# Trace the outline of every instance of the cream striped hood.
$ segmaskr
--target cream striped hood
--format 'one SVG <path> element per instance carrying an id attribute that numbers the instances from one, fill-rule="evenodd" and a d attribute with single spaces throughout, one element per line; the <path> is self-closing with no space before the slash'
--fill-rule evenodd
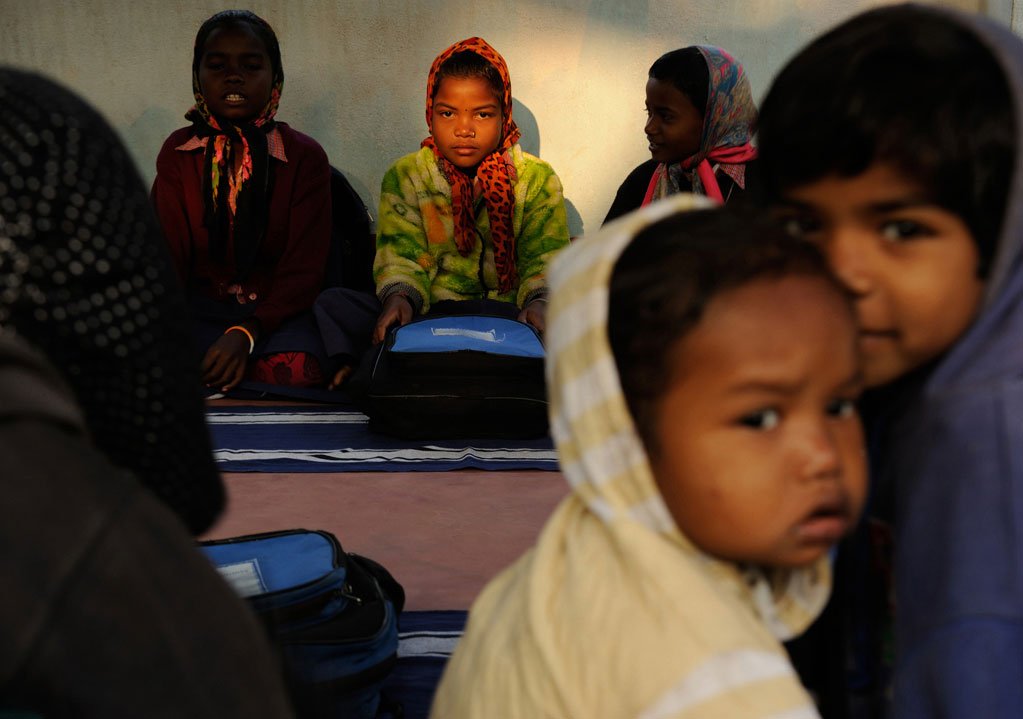
<path id="1" fill-rule="evenodd" d="M 817 712 L 796 677 L 779 642 L 803 631 L 823 608 L 831 585 L 827 558 L 811 568 L 769 573 L 720 561 L 701 553 L 679 532 L 657 490 L 647 457 L 624 399 L 606 331 L 610 275 L 620 254 L 641 229 L 672 213 L 709 206 L 709 201 L 692 195 L 676 195 L 607 225 L 601 233 L 577 242 L 557 256 L 549 272 L 551 295 L 547 324 L 549 390 L 552 429 L 563 471 L 573 490 L 546 524 L 536 546 L 488 585 L 472 609 L 468 629 L 445 674 L 434 707 L 434 717 L 813 717 Z"/>

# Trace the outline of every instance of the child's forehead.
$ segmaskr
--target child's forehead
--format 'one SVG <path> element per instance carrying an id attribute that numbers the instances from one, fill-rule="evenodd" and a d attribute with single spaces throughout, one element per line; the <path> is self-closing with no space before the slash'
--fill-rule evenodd
<path id="1" fill-rule="evenodd" d="M 485 98 L 499 105 L 502 99 L 495 90 L 485 78 L 477 76 L 443 76 L 438 79 L 435 95 L 438 100 L 441 96 L 452 97 L 471 97 L 475 99 Z"/>
<path id="2" fill-rule="evenodd" d="M 240 50 L 249 54 L 259 54 L 268 56 L 269 52 L 265 42 L 258 32 L 248 22 L 235 22 L 218 26 L 209 32 L 203 46 L 204 54 Z"/>
<path id="3" fill-rule="evenodd" d="M 649 109 L 663 108 L 683 113 L 700 113 L 692 99 L 682 90 L 670 81 L 649 77 L 646 87 L 646 104 Z"/>
<path id="4" fill-rule="evenodd" d="M 855 321 L 849 300 L 840 288 L 824 277 L 816 274 L 787 274 L 782 276 L 760 278 L 720 292 L 709 298 L 701 320 L 675 344 L 674 359 L 677 366 L 688 378 L 729 380 L 739 377 L 774 377 L 780 382 L 786 379 L 794 384 L 803 381 L 808 375 L 825 370 L 832 364 L 835 348 L 845 341 L 852 342 L 855 335 Z"/>
<path id="5" fill-rule="evenodd" d="M 689 98 L 682 89 L 668 79 L 660 79 L 649 76 L 645 87 L 647 96 L 651 96 L 675 99 L 681 97 L 689 100 Z"/>
<path id="6" fill-rule="evenodd" d="M 790 188 L 783 192 L 783 200 L 790 203 L 815 205 L 823 203 L 833 203 L 851 204 L 864 203 L 879 207 L 890 205 L 932 205 L 936 203 L 926 184 L 894 164 L 875 161 L 860 172 L 849 174 L 834 172 Z"/>
<path id="7" fill-rule="evenodd" d="M 824 274 L 799 271 L 789 271 L 778 274 L 765 274 L 723 289 L 708 298 L 703 317 L 697 327 L 705 326 L 716 327 L 724 320 L 737 327 L 757 324 L 763 322 L 790 325 L 794 316 L 788 313 L 793 310 L 798 312 L 797 317 L 807 317 L 818 313 L 822 305 L 827 305 L 826 311 L 831 312 L 836 306 L 848 310 L 837 313 L 851 321 L 850 301 L 846 294 L 836 283 Z M 741 342 L 744 337 L 740 336 L 730 340 Z"/>

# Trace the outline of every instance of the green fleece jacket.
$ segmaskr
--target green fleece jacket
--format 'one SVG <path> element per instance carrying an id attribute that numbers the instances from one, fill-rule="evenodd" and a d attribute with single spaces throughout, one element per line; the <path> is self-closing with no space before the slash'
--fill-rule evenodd
<path id="1" fill-rule="evenodd" d="M 476 203 L 476 230 L 480 240 L 467 256 L 461 256 L 454 241 L 451 190 L 430 148 L 423 148 L 398 160 L 385 174 L 382 183 L 374 273 L 378 296 L 383 300 L 397 291 L 406 293 L 423 314 L 437 301 L 487 298 L 511 302 L 521 307 L 545 293 L 547 265 L 554 254 L 570 242 L 561 183 L 549 164 L 525 152 L 516 144 L 510 149 L 517 176 L 514 191 L 513 225 L 516 242 L 516 264 L 519 286 L 505 294 L 499 292 L 489 221 L 484 201 L 480 197 Z"/>

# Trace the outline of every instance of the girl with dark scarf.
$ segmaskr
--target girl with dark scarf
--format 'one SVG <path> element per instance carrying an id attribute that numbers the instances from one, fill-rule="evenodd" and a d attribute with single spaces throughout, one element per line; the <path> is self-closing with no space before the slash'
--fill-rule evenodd
<path id="1" fill-rule="evenodd" d="M 194 49 L 192 82 L 196 105 L 185 115 L 192 125 L 172 133 L 159 153 L 152 195 L 179 276 L 189 296 L 198 344 L 204 354 L 202 365 L 203 381 L 210 389 L 229 391 L 244 379 L 280 385 L 314 386 L 322 381 L 326 358 L 310 309 L 323 284 L 331 229 L 330 168 L 324 150 L 311 138 L 275 120 L 284 80 L 279 43 L 269 24 L 249 11 L 230 10 L 213 15 L 199 28 Z"/>
<path id="2" fill-rule="evenodd" d="M 709 46 L 692 46 L 666 53 L 651 66 L 646 89 L 647 122 L 644 128 L 652 159 L 636 167 L 621 185 L 604 223 L 658 199 L 681 192 L 699 193 L 723 204 L 750 190 L 748 166 L 758 154 L 750 142 L 757 114 L 748 79 L 741 64 L 723 49 Z"/>
<path id="3" fill-rule="evenodd" d="M 187 311 L 140 178 L 126 151 L 104 121 L 90 108 L 51 83 L 13 72 L 3 73 L 0 90 L 0 329 L 18 334 L 41 350 L 72 389 L 95 445 L 117 466 L 129 470 L 177 513 L 195 534 L 209 528 L 225 501 L 206 429 L 194 355 L 190 350 Z"/>

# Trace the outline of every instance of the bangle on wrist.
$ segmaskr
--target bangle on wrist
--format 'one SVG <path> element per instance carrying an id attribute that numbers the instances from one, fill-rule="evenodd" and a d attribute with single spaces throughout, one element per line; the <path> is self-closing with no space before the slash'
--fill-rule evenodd
<path id="1" fill-rule="evenodd" d="M 249 342 L 249 354 L 251 355 L 254 349 L 255 341 L 253 334 L 246 328 L 240 325 L 236 325 L 228 328 L 224 333 L 225 335 L 232 331 L 239 331 L 245 334 Z"/>

